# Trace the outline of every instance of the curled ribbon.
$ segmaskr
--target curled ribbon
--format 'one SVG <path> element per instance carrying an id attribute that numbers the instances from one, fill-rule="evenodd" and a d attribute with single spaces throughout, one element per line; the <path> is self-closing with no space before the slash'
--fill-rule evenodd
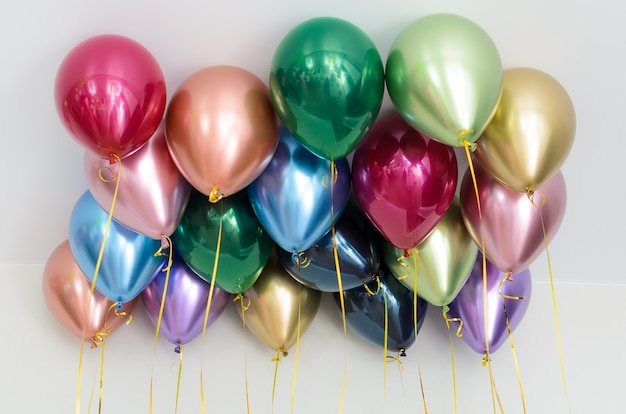
<path id="1" fill-rule="evenodd" d="M 336 184 L 338 180 L 338 170 L 334 160 L 331 160 L 331 171 L 330 176 L 325 174 L 322 178 L 322 186 L 325 188 L 330 188 Z"/>
<path id="2" fill-rule="evenodd" d="M 211 203 L 215 203 L 219 201 L 223 198 L 223 194 L 220 193 L 219 188 L 215 187 L 213 187 L 209 195 L 209 200 Z"/>
<path id="3" fill-rule="evenodd" d="M 449 308 L 447 305 L 443 307 L 443 311 L 442 313 L 447 327 L 449 331 L 450 329 L 450 323 L 453 322 L 458 322 L 459 326 L 457 330 L 455 335 L 460 338 L 460 337 L 464 336 L 462 334 L 463 322 L 461 318 L 457 317 L 450 318 L 448 315 Z"/>
<path id="4" fill-rule="evenodd" d="M 311 260 L 309 256 L 307 256 L 305 252 L 298 252 L 294 249 L 292 253 L 292 260 L 297 264 L 298 268 L 298 270 L 306 268 L 311 264 Z"/>
<path id="5" fill-rule="evenodd" d="M 367 292 L 368 293 L 373 296 L 379 293 L 380 291 L 380 278 L 378 275 L 374 275 L 373 281 L 375 281 L 377 285 L 376 290 L 374 291 L 371 290 L 367 283 L 366 282 L 363 286 L 364 288 Z"/>
<path id="6" fill-rule="evenodd" d="M 241 307 L 242 313 L 246 311 L 250 308 L 250 299 L 245 297 L 242 293 L 238 293 L 233 299 L 234 302 L 239 301 L 241 301 Z"/>

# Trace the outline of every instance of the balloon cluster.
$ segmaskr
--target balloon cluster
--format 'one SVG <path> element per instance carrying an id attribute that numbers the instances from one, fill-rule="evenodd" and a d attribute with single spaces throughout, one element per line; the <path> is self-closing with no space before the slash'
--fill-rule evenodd
<path id="1" fill-rule="evenodd" d="M 453 14 L 434 14 L 415 20 L 396 36 L 385 64 L 370 37 L 355 25 L 339 18 L 321 17 L 305 21 L 288 32 L 277 47 L 271 63 L 269 85 L 242 68 L 224 65 L 203 68 L 182 81 L 167 104 L 164 77 L 154 57 L 142 46 L 124 36 L 100 35 L 79 43 L 61 62 L 54 85 L 57 111 L 69 134 L 86 149 L 84 167 L 89 187 L 72 211 L 68 238 L 51 255 L 44 272 L 44 291 L 50 309 L 69 330 L 86 338 L 118 326 L 106 309 L 123 307 L 129 312 L 140 297 L 153 323 L 160 319 L 166 339 L 178 345 L 192 340 L 221 313 L 231 297 L 241 299 L 240 315 L 258 338 L 273 349 L 287 350 L 316 316 L 322 292 L 331 292 L 351 329 L 370 342 L 399 351 L 407 349 L 415 339 L 429 303 L 442 308 L 450 321 L 462 321 L 461 335 L 475 351 L 496 350 L 526 312 L 532 287 L 528 268 L 559 229 L 564 213 L 567 192 L 560 169 L 573 143 L 575 128 L 574 108 L 564 88 L 548 74 L 527 67 L 504 70 L 497 48 L 487 33 L 474 22 Z M 469 166 L 460 181 L 455 147 L 466 149 Z M 394 106 L 393 113 L 379 118 L 385 87 Z M 483 306 L 489 306 L 489 325 L 484 326 Z M 212 304 L 208 321 L 202 317 L 208 303 Z M 171 248 L 170 258 L 159 253 Z"/>

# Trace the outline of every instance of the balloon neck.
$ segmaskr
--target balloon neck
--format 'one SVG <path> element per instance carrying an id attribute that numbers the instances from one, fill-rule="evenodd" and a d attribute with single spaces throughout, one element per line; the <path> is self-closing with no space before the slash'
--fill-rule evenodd
<path id="1" fill-rule="evenodd" d="M 403 257 L 404 256 L 406 258 L 410 257 L 410 254 L 408 249 L 404 249 Z"/>

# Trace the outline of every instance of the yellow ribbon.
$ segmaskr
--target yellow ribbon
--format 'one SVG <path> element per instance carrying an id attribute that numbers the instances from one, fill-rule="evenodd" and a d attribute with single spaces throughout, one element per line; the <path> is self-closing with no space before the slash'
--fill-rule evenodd
<path id="1" fill-rule="evenodd" d="M 417 296 L 418 288 L 417 278 L 418 272 L 418 268 L 417 255 L 419 254 L 419 250 L 413 248 L 411 255 L 413 262 L 413 313 L 414 325 L 415 345 L 418 362 L 418 376 L 423 405 L 425 414 L 428 414 L 427 406 L 421 371 L 421 367 L 419 359 L 419 352 L 417 352 L 418 342 L 418 294 Z M 396 260 L 403 266 L 410 267 L 402 260 L 406 257 L 403 255 Z M 408 278 L 408 269 L 406 275 Z"/>
<path id="2" fill-rule="evenodd" d="M 209 195 L 209 201 L 212 203 L 216 203 L 222 199 L 223 198 L 223 194 L 221 194 L 219 188 L 217 187 L 213 187 Z"/>
<path id="3" fill-rule="evenodd" d="M 275 389 L 276 387 L 277 379 L 278 365 L 282 358 L 287 356 L 288 354 L 289 353 L 281 348 L 278 348 L 276 356 L 272 357 L 270 361 L 275 362 L 275 366 L 273 379 L 272 394 L 272 412 L 274 412 Z"/>
<path id="4" fill-rule="evenodd" d="M 99 272 L 110 227 L 112 220 L 120 184 L 122 169 L 122 165 L 120 157 L 115 154 L 110 154 L 109 160 L 110 164 L 117 163 L 118 167 L 118 171 L 115 175 L 110 167 L 104 168 L 111 173 L 111 178 L 105 178 L 100 168 L 98 175 L 101 180 L 108 183 L 109 182 L 115 181 L 115 186 L 107 220 L 98 256 L 95 267 L 89 294 L 88 304 L 85 310 L 85 320 L 87 320 L 90 310 L 91 302 L 95 288 L 96 282 Z M 83 331 L 81 338 L 79 357 L 77 380 L 76 401 L 76 414 L 80 414 L 80 404 L 82 367 L 84 350 L 85 332 Z"/>
<path id="5" fill-rule="evenodd" d="M 402 357 L 406 357 L 406 353 L 404 348 L 400 348 L 398 352 L 395 356 L 388 355 L 385 361 L 385 365 L 390 362 L 395 361 L 398 365 L 399 376 L 404 399 L 406 400 L 406 395 L 404 383 L 403 378 L 403 372 L 405 368 L 400 358 Z"/>
<path id="6" fill-rule="evenodd" d="M 177 413 L 179 404 L 180 387 L 181 383 L 181 378 L 183 363 L 183 347 L 181 343 L 177 344 L 175 348 L 175 352 L 179 354 L 179 363 L 177 379 L 177 384 L 175 402 L 175 413 Z"/>
<path id="7" fill-rule="evenodd" d="M 557 344 L 563 389 L 569 412 L 571 411 L 567 389 L 565 372 L 560 333 L 559 320 L 557 306 L 555 289 L 551 262 L 548 245 L 549 245 L 544 221 L 542 212 L 542 208 L 546 201 L 545 195 L 541 194 L 542 198 L 541 202 L 538 206 L 534 201 L 535 191 L 531 188 L 527 188 L 527 195 L 530 201 L 538 210 L 540 218 L 546 253 L 547 263 L 548 267 L 554 318 Z"/>
<path id="8" fill-rule="evenodd" d="M 296 335 L 295 352 L 295 356 L 293 376 L 292 382 L 291 399 L 291 413 L 293 414 L 294 410 L 295 402 L 295 393 L 297 372 L 298 366 L 299 353 L 301 330 L 301 300 L 298 300 L 298 315 Z M 301 291 L 301 285 L 297 288 Z M 300 295 L 297 296 L 300 298 Z"/>
<path id="9" fill-rule="evenodd" d="M 488 318 L 487 283 L 487 265 L 486 260 L 487 252 L 486 252 L 484 235 L 481 229 L 481 244 L 480 249 L 482 253 L 482 270 L 483 292 L 483 322 L 485 329 L 485 341 L 486 363 L 489 369 L 490 385 L 492 398 L 493 412 L 496 413 L 496 399 L 495 401 L 496 392 L 491 363 L 490 354 L 489 339 L 487 334 Z M 460 144 L 464 147 L 473 184 L 479 218 L 482 222 L 482 211 L 479 193 L 473 161 L 470 152 L 476 150 L 476 144 L 468 141 L 463 137 L 468 134 L 474 131 L 470 130 L 462 130 L 458 135 Z"/>
<path id="10" fill-rule="evenodd" d="M 451 365 L 453 386 L 453 390 L 454 412 L 457 413 L 458 412 L 457 391 L 456 374 L 455 363 L 455 355 L 453 341 L 450 326 L 450 322 L 458 322 L 459 326 L 456 332 L 456 337 L 462 337 L 461 329 L 462 331 L 463 322 L 460 318 L 456 317 L 452 318 L 448 317 L 447 313 L 449 309 L 447 305 L 443 307 L 442 315 L 446 324 L 448 330 L 451 355 Z"/>
<path id="11" fill-rule="evenodd" d="M 242 328 L 244 336 L 246 335 L 245 312 L 249 309 L 250 305 L 250 300 L 246 304 L 244 300 L 247 299 L 242 293 L 238 293 L 232 301 L 239 301 L 241 305 Z M 244 352 L 244 369 L 245 391 L 246 405 L 248 414 L 250 413 L 249 392 L 248 376 L 247 363 L 247 354 L 248 353 Z"/>

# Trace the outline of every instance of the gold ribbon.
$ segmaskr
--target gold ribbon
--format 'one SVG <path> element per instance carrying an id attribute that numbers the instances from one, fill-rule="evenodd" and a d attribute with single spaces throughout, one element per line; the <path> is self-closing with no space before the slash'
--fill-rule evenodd
<path id="1" fill-rule="evenodd" d="M 301 299 L 298 302 L 298 308 L 297 333 L 295 347 L 295 356 L 293 376 L 292 382 L 291 399 L 291 413 L 293 414 L 294 410 L 295 402 L 295 393 L 297 372 L 298 366 L 299 353 L 301 330 Z M 298 287 L 301 289 L 301 286 Z"/>
<path id="2" fill-rule="evenodd" d="M 183 363 L 183 348 L 182 344 L 178 343 L 175 348 L 174 351 L 179 354 L 179 364 L 177 376 L 177 384 L 175 402 L 175 413 L 177 413 L 179 404 L 180 387 L 181 383 L 181 378 Z"/>
<path id="3" fill-rule="evenodd" d="M 443 307 L 442 315 L 446 324 L 448 330 L 449 338 L 449 342 L 451 354 L 451 364 L 453 388 L 454 413 L 458 413 L 457 388 L 456 376 L 455 361 L 455 355 L 453 341 L 450 326 L 451 321 L 460 323 L 456 333 L 457 338 L 462 336 L 461 330 L 463 323 L 461 318 L 456 317 L 452 318 L 448 317 L 447 313 L 449 309 L 447 305 Z"/>
<path id="4" fill-rule="evenodd" d="M 275 389 L 276 388 L 277 378 L 278 366 L 283 357 L 287 357 L 288 353 L 287 351 L 282 349 L 283 348 L 279 348 L 277 351 L 276 356 L 272 357 L 270 361 L 275 362 L 275 366 L 273 379 L 272 394 L 272 412 L 274 412 Z"/>

